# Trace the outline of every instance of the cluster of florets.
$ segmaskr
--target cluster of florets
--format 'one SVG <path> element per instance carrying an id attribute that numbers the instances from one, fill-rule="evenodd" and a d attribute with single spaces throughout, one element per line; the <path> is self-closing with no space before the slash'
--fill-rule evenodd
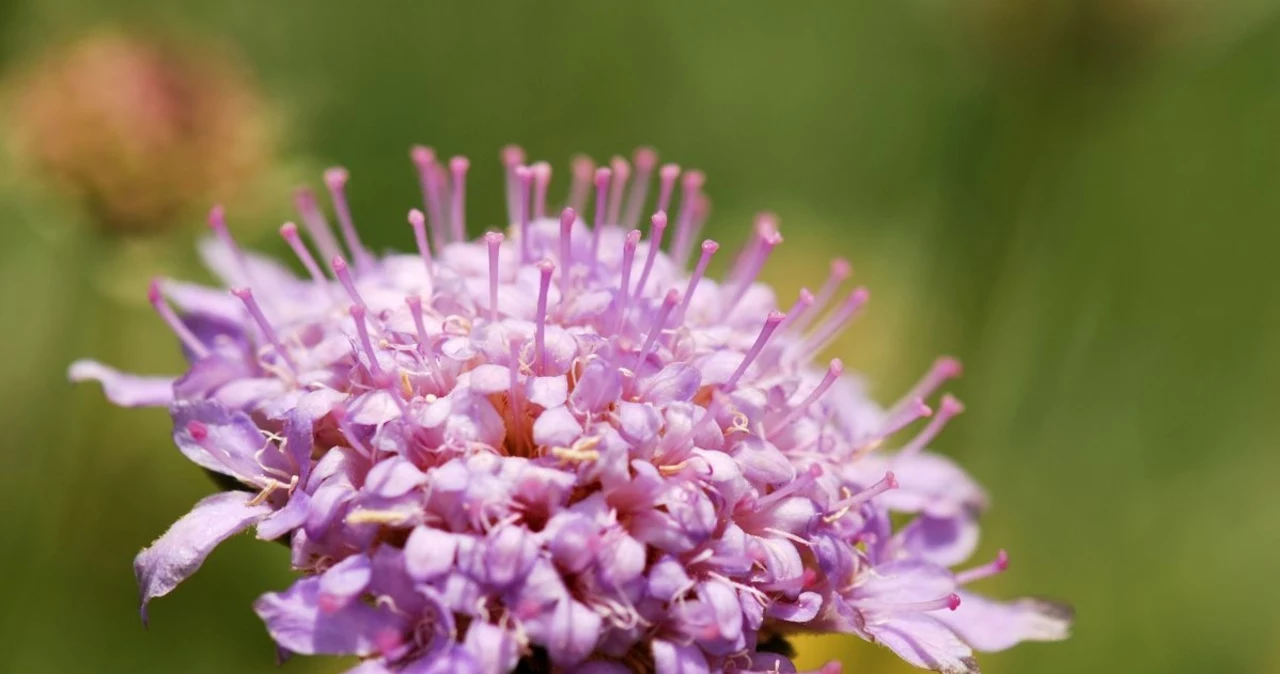
<path id="1" fill-rule="evenodd" d="M 416 148 L 425 210 L 409 212 L 418 254 L 374 256 L 361 244 L 345 199 L 346 173 L 336 168 L 325 175 L 345 253 L 309 191 L 297 192 L 297 205 L 312 245 L 329 264 L 323 269 L 291 223 L 280 229 L 310 278 L 238 249 L 216 208 L 204 253 L 231 293 L 163 279 L 152 285 L 150 300 L 183 344 L 192 368 L 177 379 L 133 377 L 85 360 L 72 366 L 73 379 L 98 379 L 117 404 L 170 406 L 176 444 L 189 459 L 235 486 L 198 504 L 134 562 L 144 607 L 194 572 L 217 543 L 254 525 L 260 539 L 286 541 L 302 579 L 254 604 L 283 653 L 359 655 L 358 672 L 571 672 L 582 673 L 794 672 L 782 639 L 791 632 L 845 632 L 883 644 L 913 664 L 946 672 L 976 672 L 971 649 L 999 650 L 1019 641 L 1064 638 L 1070 620 L 1059 606 L 1031 600 L 1000 604 L 968 592 L 967 585 L 1005 569 L 1007 558 L 953 573 L 975 548 L 984 492 L 952 462 L 924 449 L 961 405 L 943 396 L 935 414 L 925 401 L 960 368 L 943 358 L 916 387 L 888 410 L 871 402 L 837 359 L 816 368 L 812 361 L 853 320 L 868 297 L 864 288 L 843 289 L 851 268 L 839 260 L 816 296 L 804 290 L 784 314 L 758 274 L 780 239 L 773 217 L 763 215 L 722 281 L 705 275 L 719 245 L 695 240 L 709 210 L 701 173 L 658 164 L 651 150 L 597 169 L 587 160 L 576 161 L 567 209 L 547 214 L 548 164 L 527 165 L 516 147 L 505 151 L 510 228 L 467 242 L 464 215 L 465 158 L 441 166 L 427 148 Z M 647 238 L 637 229 L 655 170 L 659 188 Z M 891 452 L 882 449 L 901 429 L 931 415 L 923 430 Z M 578 216 L 594 190 L 593 225 Z M 915 515 L 895 530 L 891 512 Z"/>

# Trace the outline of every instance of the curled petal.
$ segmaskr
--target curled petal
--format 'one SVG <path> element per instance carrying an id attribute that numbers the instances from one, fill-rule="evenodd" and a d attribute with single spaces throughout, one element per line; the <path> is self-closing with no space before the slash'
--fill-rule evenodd
<path id="1" fill-rule="evenodd" d="M 1063 604 L 1044 600 L 1027 598 L 1006 602 L 998 602 L 975 594 L 962 592 L 960 606 L 953 612 L 940 612 L 935 618 L 949 627 L 972 647 L 981 651 L 998 651 L 1007 649 L 1023 641 L 1058 641 L 1068 638 L 1074 616 L 1071 608 Z"/>
<path id="2" fill-rule="evenodd" d="M 167 594 L 199 568 L 207 556 L 217 545 L 231 536 L 244 530 L 269 513 L 271 509 L 264 505 L 250 505 L 253 494 L 235 491 L 216 494 L 203 499 L 186 515 L 173 524 L 168 531 L 137 556 L 133 564 L 140 590 L 142 615 L 145 623 L 147 605 L 151 599 Z"/>
<path id="3" fill-rule="evenodd" d="M 78 360 L 69 367 L 68 376 L 72 382 L 97 381 L 102 385 L 104 394 L 112 403 L 124 407 L 158 407 L 167 406 L 173 402 L 173 388 L 175 377 L 138 376 L 123 373 L 93 360 Z"/>

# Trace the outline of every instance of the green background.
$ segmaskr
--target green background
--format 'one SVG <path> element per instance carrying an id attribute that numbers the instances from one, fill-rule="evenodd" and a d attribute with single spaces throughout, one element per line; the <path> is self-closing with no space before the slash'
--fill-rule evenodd
<path id="1" fill-rule="evenodd" d="M 1280 6 L 1261 0 L 932 0 L 813 2 L 89 2 L 85 0 L 11 0 L 0 5 L 0 64 L 7 72 L 47 47 L 100 25 L 137 26 L 228 46 L 249 66 L 280 117 L 282 173 L 310 176 L 338 161 L 352 169 L 352 200 L 364 237 L 379 247 L 411 247 L 402 214 L 418 200 L 406 148 L 415 141 L 473 158 L 472 230 L 502 217 L 497 149 L 511 141 L 556 164 L 562 186 L 569 156 L 580 151 L 604 157 L 650 143 L 667 159 L 704 169 L 715 208 L 710 229 L 722 242 L 739 243 L 755 210 L 777 211 L 787 240 L 768 273 L 788 292 L 821 282 L 829 256 L 847 255 L 873 294 L 872 308 L 835 352 L 868 375 L 878 398 L 891 401 L 941 352 L 961 357 L 967 373 L 953 388 L 969 409 L 938 441 L 989 488 L 996 504 L 985 522 L 983 555 L 1008 547 L 1013 568 L 985 588 L 1001 595 L 1038 594 L 1070 599 L 1079 612 L 1072 640 L 983 657 L 984 671 L 998 674 L 1280 672 L 1280 606 L 1273 581 L 1280 566 L 1280 300 L 1276 257 L 1280 203 Z M 143 373 L 174 371 L 180 357 L 142 298 L 151 273 L 198 274 L 186 249 L 192 228 L 166 243 L 126 244 L 97 237 L 71 207 L 6 170 L 0 192 L 0 420 L 6 441 L 0 448 L 0 672 L 274 672 L 272 647 L 249 604 L 256 595 L 289 583 L 285 550 L 244 537 L 224 544 L 192 581 L 153 606 L 150 632 L 137 621 L 131 557 L 211 488 L 169 445 L 164 412 L 113 410 L 95 388 L 65 384 L 65 363 L 88 354 Z M 908 671 L 866 643 L 839 639 L 803 643 L 809 661 L 840 656 L 854 673 Z M 286 180 L 247 240 L 280 251 L 271 229 L 289 214 Z M 342 662 L 298 659 L 280 672 L 335 671 Z"/>

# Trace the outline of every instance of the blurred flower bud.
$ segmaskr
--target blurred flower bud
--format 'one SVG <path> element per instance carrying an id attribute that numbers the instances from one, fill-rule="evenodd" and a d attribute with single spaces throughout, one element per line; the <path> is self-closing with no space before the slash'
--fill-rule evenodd
<path id="1" fill-rule="evenodd" d="M 36 57 L 13 77 L 6 93 L 11 138 L 21 160 L 82 205 L 100 229 L 117 234 L 151 233 L 177 226 L 215 199 L 228 200 L 262 173 L 270 155 L 268 126 L 263 104 L 247 76 L 222 54 L 110 32 L 99 32 Z"/>

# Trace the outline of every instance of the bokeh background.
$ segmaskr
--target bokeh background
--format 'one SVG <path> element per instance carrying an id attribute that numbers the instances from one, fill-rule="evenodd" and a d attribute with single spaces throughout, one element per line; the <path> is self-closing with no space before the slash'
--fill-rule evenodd
<path id="1" fill-rule="evenodd" d="M 402 214 L 419 199 L 406 148 L 418 141 L 473 158 L 472 224 L 498 224 L 502 213 L 498 148 L 513 141 L 564 169 L 575 151 L 605 157 L 651 143 L 667 158 L 708 172 L 715 237 L 737 244 L 757 209 L 780 213 L 787 240 L 768 273 L 788 292 L 820 282 L 831 255 L 848 256 L 874 296 L 871 310 L 836 350 L 891 401 L 941 352 L 960 356 L 967 374 L 953 387 L 969 408 L 939 441 L 992 490 L 983 554 L 1009 548 L 1012 571 L 986 584 L 994 594 L 1068 597 L 1079 611 L 1073 640 L 983 657 L 984 672 L 1280 673 L 1280 609 L 1274 583 L 1280 564 L 1280 285 L 1280 6 L 1268 0 L 923 0 L 864 2 L 411 3 L 10 0 L 0 4 L 3 156 L 0 166 L 0 529 L 0 672 L 275 672 L 272 646 L 248 605 L 257 594 L 289 583 L 285 550 L 243 537 L 221 547 L 192 581 L 154 605 L 150 632 L 138 623 L 130 559 L 211 487 L 169 444 L 164 412 L 113 410 L 95 387 L 66 384 L 65 364 L 85 354 L 140 372 L 171 372 L 180 365 L 177 349 L 144 300 L 151 274 L 200 275 L 190 248 L 207 204 L 222 199 L 244 241 L 278 252 L 274 228 L 290 215 L 289 188 L 337 162 L 353 170 L 352 197 L 363 237 L 381 247 L 411 247 Z M 873 647 L 850 638 L 801 642 L 808 662 L 839 656 L 855 674 L 908 671 Z M 344 663 L 298 659 L 279 672 L 329 672 Z"/>

